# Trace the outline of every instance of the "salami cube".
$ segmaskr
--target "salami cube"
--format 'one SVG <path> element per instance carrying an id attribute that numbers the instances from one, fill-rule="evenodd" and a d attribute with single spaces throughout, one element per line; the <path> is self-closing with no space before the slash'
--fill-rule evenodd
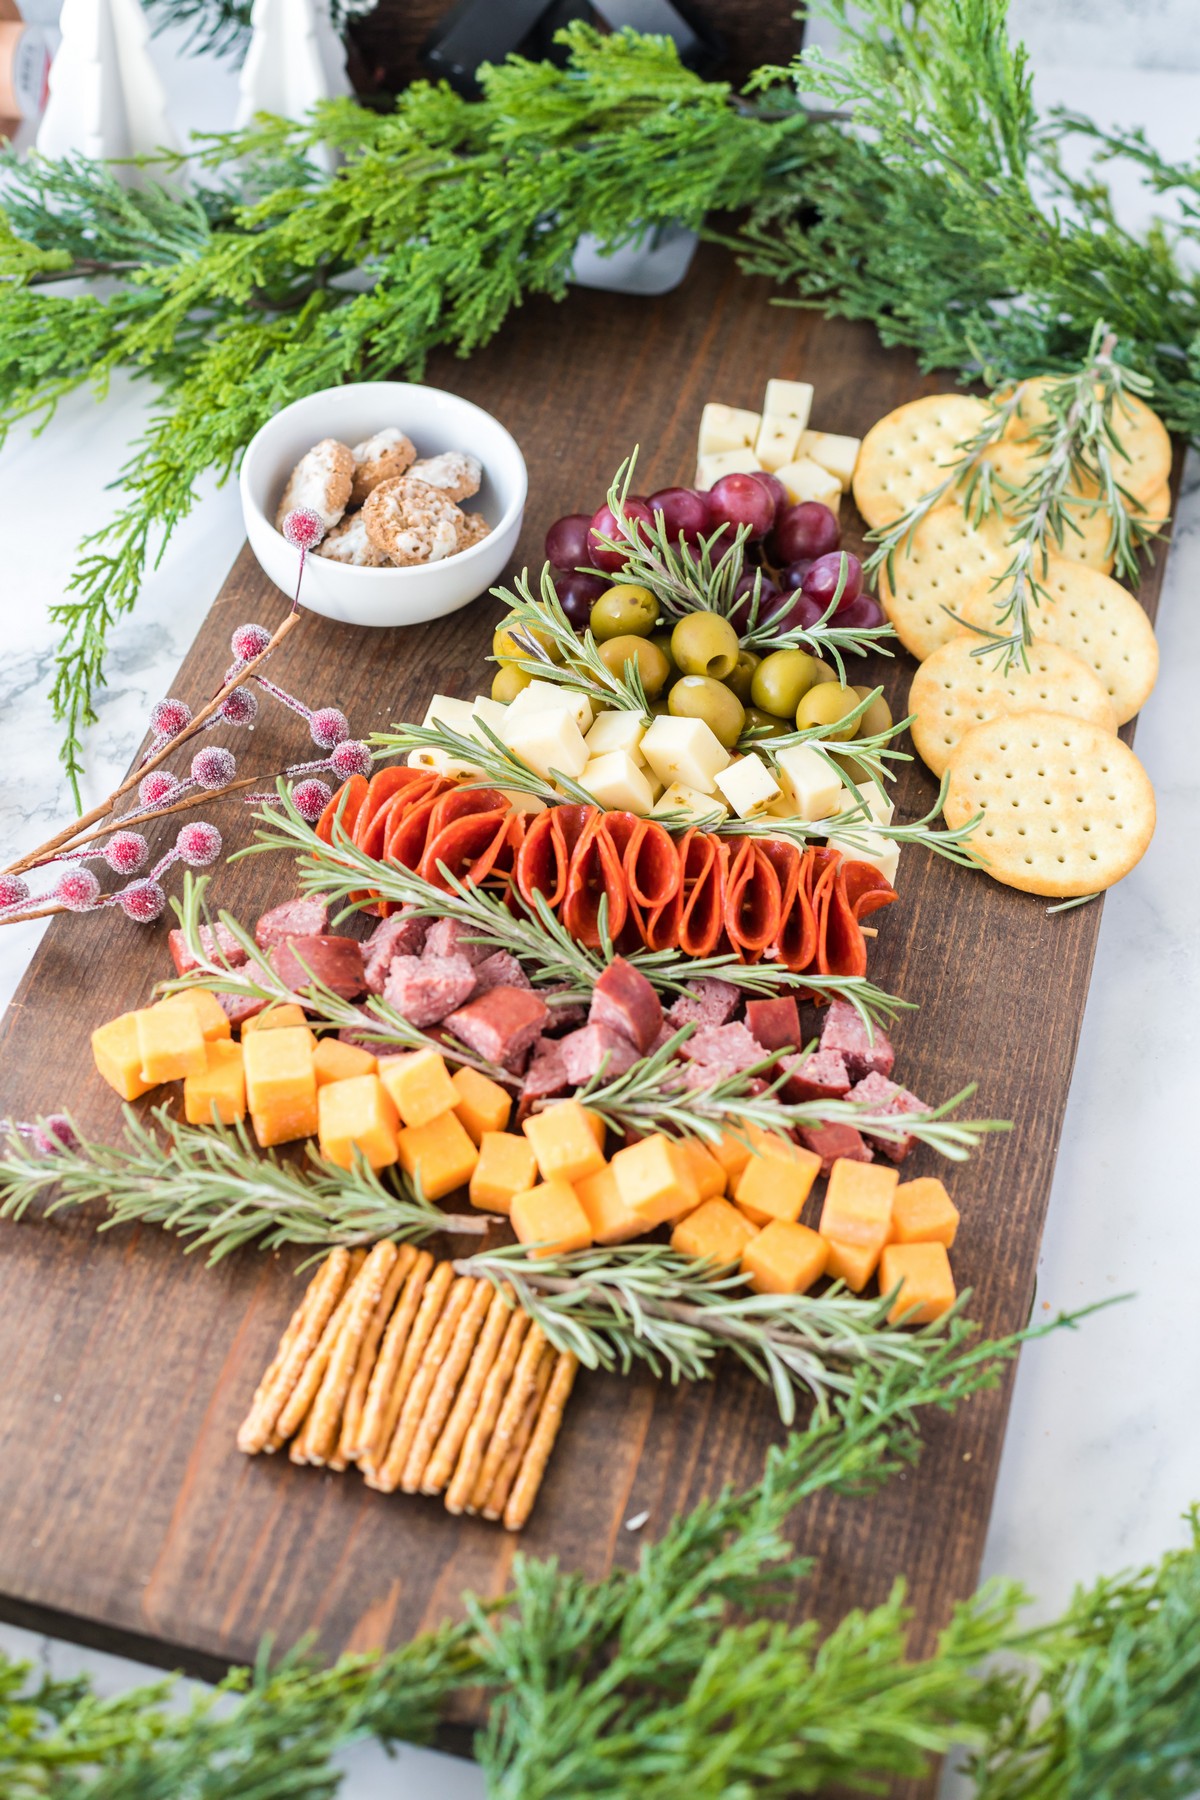
<path id="1" fill-rule="evenodd" d="M 570 1033 L 559 1041 L 568 1085 L 574 1087 L 581 1086 L 603 1071 L 605 1080 L 614 1080 L 640 1060 L 637 1049 L 625 1034 L 607 1025 L 589 1024 Z"/>
<path id="2" fill-rule="evenodd" d="M 873 1152 L 855 1127 L 843 1124 L 829 1124 L 819 1127 L 801 1127 L 799 1135 L 804 1146 L 821 1156 L 821 1175 L 828 1176 L 835 1160 L 842 1159 L 863 1162 L 873 1162 Z"/>
<path id="3" fill-rule="evenodd" d="M 843 1058 L 852 1081 L 858 1081 L 872 1072 L 888 1077 L 894 1065 L 894 1050 L 889 1040 L 877 1025 L 872 1030 L 849 1002 L 835 998 L 829 1007 L 821 1033 L 820 1049 L 837 1051 Z"/>
<path id="4" fill-rule="evenodd" d="M 590 1024 L 610 1027 L 623 1034 L 645 1055 L 655 1043 L 663 1018 L 661 1003 L 655 990 L 646 977 L 625 958 L 616 957 L 596 980 L 587 1019 Z"/>
<path id="5" fill-rule="evenodd" d="M 802 1041 L 799 1006 L 794 994 L 772 998 L 747 1000 L 745 1011 L 745 1025 L 765 1051 L 780 1051 L 799 1048 Z"/>
<path id="6" fill-rule="evenodd" d="M 851 1080 L 845 1062 L 839 1053 L 819 1048 L 806 1056 L 784 1057 L 780 1066 L 788 1074 L 781 1095 L 789 1103 L 797 1104 L 815 1100 L 844 1098 L 850 1092 Z"/>
<path id="7" fill-rule="evenodd" d="M 700 1027 L 681 1045 L 680 1054 L 688 1060 L 703 1064 L 711 1069 L 714 1077 L 739 1074 L 764 1060 L 763 1047 L 744 1025 L 736 1022 L 718 1026 Z"/>
<path id="8" fill-rule="evenodd" d="M 569 1085 L 565 1062 L 560 1041 L 543 1036 L 535 1047 L 534 1054 L 524 1075 L 515 1122 L 519 1127 L 537 1101 L 564 1093 Z"/>
<path id="9" fill-rule="evenodd" d="M 446 1028 L 483 1059 L 510 1070 L 519 1069 L 533 1045 L 540 1037 L 549 1018 L 549 1009 L 531 989 L 499 986 L 492 989 L 447 1016 L 444 1021 Z"/>
<path id="10" fill-rule="evenodd" d="M 516 957 L 505 951 L 497 951 L 487 957 L 476 965 L 476 997 L 498 987 L 505 987 L 529 989 L 532 985 L 522 966 Z"/>
<path id="11" fill-rule="evenodd" d="M 420 1028 L 437 1024 L 469 999 L 475 988 L 475 970 L 465 957 L 457 956 L 442 958 L 397 957 L 393 960 L 388 974 L 383 997 L 410 1023 Z"/>
<path id="12" fill-rule="evenodd" d="M 221 923 L 212 926 L 202 925 L 199 929 L 199 941 L 207 957 L 214 961 L 223 961 L 232 968 L 244 965 L 248 959 L 247 952 L 228 928 Z M 195 970 L 200 965 L 189 949 L 183 931 L 174 928 L 168 935 L 169 950 L 178 974 L 182 976 Z"/>
<path id="13" fill-rule="evenodd" d="M 715 977 L 703 977 L 693 983 L 690 992 L 677 998 L 667 1010 L 667 1019 L 677 1029 L 685 1024 L 694 1023 L 704 1026 L 720 1026 L 731 1020 L 739 1005 L 740 991 L 735 985 Z"/>
<path id="14" fill-rule="evenodd" d="M 318 981 L 343 999 L 354 1000 L 365 991 L 364 967 L 361 944 L 351 938 L 326 935 L 290 936 L 285 942 L 274 944 L 268 958 L 277 976 L 290 990 L 301 991 Z"/>
<path id="15" fill-rule="evenodd" d="M 428 927 L 423 953 L 426 957 L 437 958 L 461 955 L 474 965 L 483 962 L 491 954 L 486 942 L 481 942 L 471 927 L 456 919 L 443 917 Z"/>
<path id="16" fill-rule="evenodd" d="M 363 945 L 365 985 L 369 993 L 379 995 L 383 993 L 391 963 L 398 956 L 418 956 L 424 946 L 428 922 L 413 915 L 399 912 L 381 921 Z"/>
<path id="17" fill-rule="evenodd" d="M 249 995 L 217 994 L 217 1000 L 229 1019 L 231 1028 L 238 1028 L 248 1020 L 255 1017 L 267 1007 L 269 1002 L 266 998 Z"/>
<path id="18" fill-rule="evenodd" d="M 871 1073 L 853 1086 L 848 1096 L 850 1100 L 870 1106 L 873 1112 L 899 1119 L 905 1115 L 923 1115 L 929 1112 L 929 1107 L 912 1093 L 878 1073 Z M 892 1162 L 900 1163 L 910 1154 L 915 1145 L 915 1138 L 908 1133 L 893 1139 L 865 1132 L 868 1143 Z"/>
<path id="19" fill-rule="evenodd" d="M 261 916 L 255 927 L 255 940 L 259 948 L 266 950 L 283 943 L 290 937 L 308 937 L 323 934 L 326 929 L 328 914 L 328 901 L 321 896 L 299 896 L 282 903 Z"/>
<path id="20" fill-rule="evenodd" d="M 568 983 L 555 986 L 549 986 L 539 989 L 541 996 L 551 1010 L 551 1019 L 548 1030 L 557 1034 L 573 1030 L 585 1024 L 588 1016 L 587 1006 L 571 996 L 571 989 Z"/>

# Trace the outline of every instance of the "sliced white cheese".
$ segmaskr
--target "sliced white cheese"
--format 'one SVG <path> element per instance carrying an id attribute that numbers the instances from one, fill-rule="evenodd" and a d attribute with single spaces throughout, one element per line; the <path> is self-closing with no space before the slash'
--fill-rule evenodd
<path id="1" fill-rule="evenodd" d="M 809 457 L 802 455 L 774 471 L 793 504 L 805 501 L 818 501 L 838 513 L 843 489 L 837 478 Z"/>
<path id="2" fill-rule="evenodd" d="M 756 412 L 709 401 L 702 410 L 697 447 L 698 456 L 703 457 L 716 453 L 753 447 L 758 431 L 761 416 Z"/>
<path id="3" fill-rule="evenodd" d="M 814 431 L 805 431 L 800 436 L 797 452 L 799 456 L 808 458 L 836 477 L 843 490 L 849 490 L 862 440 L 854 437 Z"/>
<path id="4" fill-rule="evenodd" d="M 862 831 L 854 842 L 832 834 L 827 840 L 828 847 L 840 851 L 846 860 L 865 862 L 877 868 L 889 883 L 894 886 L 900 853 L 900 845 L 875 833 Z"/>
<path id="5" fill-rule="evenodd" d="M 586 744 L 572 713 L 560 708 L 545 708 L 514 720 L 505 720 L 505 741 L 512 752 L 537 773 L 549 779 L 554 771 L 575 780 L 581 774 L 589 759 Z"/>
<path id="6" fill-rule="evenodd" d="M 728 809 L 719 797 L 701 792 L 682 782 L 674 782 L 665 787 L 652 809 L 651 816 L 665 817 L 672 814 L 682 814 L 693 824 L 713 824 L 728 816 Z"/>
<path id="7" fill-rule="evenodd" d="M 755 452 L 751 447 L 733 450 L 700 455 L 697 462 L 694 484 L 698 489 L 709 489 L 722 476 L 732 473 L 754 473 L 760 468 Z"/>
<path id="8" fill-rule="evenodd" d="M 814 821 L 826 818 L 844 809 L 842 780 L 837 770 L 810 743 L 782 747 L 775 756 L 783 795 L 792 805 L 793 815 Z"/>
<path id="9" fill-rule="evenodd" d="M 586 734 L 586 740 L 590 755 L 597 757 L 613 751 L 622 751 L 634 758 L 638 758 L 645 728 L 638 713 L 627 709 L 603 711 L 599 714 Z"/>
<path id="10" fill-rule="evenodd" d="M 507 732 L 516 723 L 539 712 L 562 710 L 572 717 L 581 733 L 590 729 L 593 722 L 592 710 L 587 697 L 574 689 L 535 678 L 515 696 L 506 708 L 502 723 L 496 727 L 498 735 L 507 743 Z"/>
<path id="11" fill-rule="evenodd" d="M 750 819 L 766 811 L 772 802 L 781 796 L 781 788 L 762 759 L 754 754 L 747 754 L 716 775 L 715 782 L 717 791 L 739 817 Z"/>
<path id="12" fill-rule="evenodd" d="M 764 413 L 754 448 L 759 465 L 763 469 L 773 471 L 793 460 L 798 453 L 798 443 L 801 433 L 796 420 Z"/>
<path id="13" fill-rule="evenodd" d="M 795 420 L 799 432 L 807 428 L 814 394 L 813 385 L 806 383 L 775 378 L 768 381 L 764 399 L 764 414 Z"/>
<path id="14" fill-rule="evenodd" d="M 645 773 L 627 752 L 614 750 L 590 758 L 579 779 L 579 783 L 601 807 L 607 810 L 626 811 L 642 816 L 648 814 L 654 802 L 654 797 Z"/>
<path id="15" fill-rule="evenodd" d="M 730 765 L 730 756 L 707 724 L 701 719 L 661 715 L 654 718 L 642 738 L 641 751 L 643 759 L 668 787 L 674 782 L 681 782 L 703 794 L 713 794 L 716 775 Z"/>
<path id="16" fill-rule="evenodd" d="M 867 780 L 860 785 L 846 782 L 850 804 L 860 799 L 865 803 L 868 813 L 875 822 L 885 825 L 891 824 L 894 814 L 894 802 L 880 791 L 874 782 Z"/>

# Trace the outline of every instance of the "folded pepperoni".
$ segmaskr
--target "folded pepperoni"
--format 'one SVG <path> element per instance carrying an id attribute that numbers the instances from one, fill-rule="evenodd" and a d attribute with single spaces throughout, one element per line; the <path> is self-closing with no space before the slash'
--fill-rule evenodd
<path id="1" fill-rule="evenodd" d="M 527 828 L 515 862 L 515 883 L 521 898 L 532 908 L 534 895 L 540 893 L 551 910 L 557 912 L 566 896 L 568 871 L 571 854 L 583 831 L 587 820 L 597 809 L 578 805 L 552 806 L 534 818 Z"/>
<path id="2" fill-rule="evenodd" d="M 340 816 L 341 828 L 353 839 L 357 819 L 367 798 L 368 780 L 360 774 L 355 774 L 340 787 L 325 807 L 315 827 L 316 835 L 327 845 L 332 842 L 334 820 Z"/>
<path id="3" fill-rule="evenodd" d="M 678 943 L 686 954 L 697 957 L 711 956 L 717 950 L 724 925 L 724 898 L 728 853 L 725 843 L 714 836 L 698 831 L 692 831 L 681 848 L 683 899 L 679 922 Z"/>
<path id="4" fill-rule="evenodd" d="M 826 850 L 820 853 L 826 860 L 814 888 L 814 899 L 817 918 L 818 940 L 815 968 L 820 975 L 865 976 L 867 965 L 866 942 L 847 899 L 840 852 Z"/>
<path id="5" fill-rule="evenodd" d="M 745 839 L 735 844 L 725 884 L 723 907 L 724 928 L 732 948 L 742 962 L 756 962 L 768 947 L 777 941 L 782 919 L 780 882 L 774 867 L 758 840 Z"/>
<path id="6" fill-rule="evenodd" d="M 506 810 L 493 810 L 467 814 L 448 823 L 435 835 L 431 834 L 417 872 L 432 885 L 446 889 L 450 886 L 448 876 L 471 885 L 478 885 L 490 871 L 509 834 L 512 819 Z"/>
<path id="7" fill-rule="evenodd" d="M 801 855 L 798 847 L 792 840 L 768 838 L 758 840 L 760 849 L 770 862 L 779 881 L 781 920 L 786 918 L 794 905 L 800 877 Z"/>
<path id="8" fill-rule="evenodd" d="M 841 871 L 847 902 L 857 921 L 875 911 L 894 902 L 898 897 L 895 890 L 878 869 L 871 864 L 855 860 L 843 862 Z"/>
<path id="9" fill-rule="evenodd" d="M 663 907 L 682 887 L 682 869 L 677 849 L 665 828 L 651 820 L 637 819 L 624 851 L 623 866 L 630 900 L 640 909 L 647 912 Z"/>
<path id="10" fill-rule="evenodd" d="M 601 911 L 609 939 L 617 939 L 625 927 L 628 906 L 624 875 L 616 844 L 605 828 L 605 815 L 593 809 L 585 809 L 592 814 L 584 826 L 571 853 L 566 890 L 560 913 L 561 923 L 574 939 L 588 948 L 599 948 L 602 942 Z"/>
<path id="11" fill-rule="evenodd" d="M 376 860 L 384 859 L 392 823 L 408 811 L 444 793 L 449 785 L 445 778 L 430 770 L 402 768 L 382 771 L 372 779 L 368 800 L 359 816 L 355 840 L 359 848 Z"/>
<path id="12" fill-rule="evenodd" d="M 434 790 L 418 800 L 396 806 L 387 813 L 382 856 L 384 861 L 411 869 L 418 868 L 424 855 L 429 834 L 430 819 L 442 795 Z"/>
<path id="13" fill-rule="evenodd" d="M 810 847 L 798 861 L 795 886 L 790 905 L 785 904 L 777 946 L 779 958 L 791 971 L 801 971 L 811 966 L 817 951 L 817 924 L 813 898 L 813 890 L 817 852 Z"/>

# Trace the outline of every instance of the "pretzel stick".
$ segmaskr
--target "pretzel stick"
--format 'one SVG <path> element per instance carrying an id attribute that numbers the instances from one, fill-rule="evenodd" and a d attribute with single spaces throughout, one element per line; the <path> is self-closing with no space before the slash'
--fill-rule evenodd
<path id="1" fill-rule="evenodd" d="M 394 1382 L 385 1397 L 385 1408 L 379 1436 L 372 1438 L 369 1448 L 360 1456 L 359 1463 L 369 1484 L 373 1484 L 390 1446 L 403 1405 L 429 1339 L 443 1310 L 447 1294 L 455 1280 L 450 1262 L 437 1262 L 425 1287 Z"/>
<path id="2" fill-rule="evenodd" d="M 532 1392 L 528 1396 L 517 1429 L 497 1471 L 490 1493 L 481 1509 L 483 1518 L 493 1521 L 501 1518 L 512 1486 L 532 1436 L 538 1415 L 549 1385 L 555 1357 L 553 1349 L 547 1345 L 544 1349 L 538 1363 Z"/>
<path id="3" fill-rule="evenodd" d="M 361 1421 L 369 1381 L 377 1359 L 381 1338 L 407 1278 L 416 1260 L 416 1251 L 410 1244 L 396 1247 L 397 1253 L 359 1349 L 357 1360 L 344 1407 L 339 1441 L 334 1452 L 327 1460 L 327 1467 L 342 1471 L 357 1454 L 355 1444 Z"/>
<path id="4" fill-rule="evenodd" d="M 361 1464 L 382 1434 L 391 1393 L 428 1277 L 434 1266 L 434 1259 L 428 1251 L 417 1253 L 397 1307 L 386 1329 L 379 1357 L 370 1377 L 361 1423 L 356 1437 L 349 1447 Z"/>
<path id="5" fill-rule="evenodd" d="M 478 1511 L 487 1503 L 495 1478 L 519 1428 L 526 1404 L 536 1382 L 538 1368 L 545 1342 L 544 1332 L 537 1324 L 533 1324 L 524 1339 L 510 1386 L 501 1405 L 495 1428 L 483 1459 L 471 1499 L 471 1510 Z"/>
<path id="6" fill-rule="evenodd" d="M 396 1246 L 385 1240 L 376 1244 L 368 1254 L 356 1282 L 343 1322 L 305 1428 L 309 1463 L 325 1464 L 337 1445 L 344 1405 L 363 1339 L 379 1302 L 396 1257 Z"/>
<path id="7" fill-rule="evenodd" d="M 512 1292 L 507 1288 L 494 1291 L 487 1315 L 450 1415 L 432 1452 L 421 1480 L 420 1491 L 427 1494 L 439 1494 L 449 1481 L 468 1428 L 479 1407 L 486 1378 L 495 1362 L 512 1315 Z"/>
<path id="8" fill-rule="evenodd" d="M 456 1330 L 438 1369 L 424 1409 L 417 1423 L 400 1479 L 400 1486 L 405 1493 L 413 1494 L 420 1491 L 425 1468 L 452 1406 L 465 1370 L 470 1360 L 485 1318 L 495 1297 L 495 1289 L 486 1281 L 476 1281 Z"/>
<path id="9" fill-rule="evenodd" d="M 349 1256 L 346 1285 L 291 1393 L 285 1402 L 275 1423 L 276 1429 L 284 1440 L 296 1434 L 306 1417 L 322 1378 L 335 1342 L 342 1325 L 355 1283 L 365 1259 L 365 1252 L 356 1249 Z"/>
<path id="10" fill-rule="evenodd" d="M 485 1451 L 488 1444 L 525 1335 L 530 1323 L 528 1315 L 516 1308 L 510 1315 L 500 1349 L 487 1375 L 478 1409 L 471 1417 L 445 1501 L 447 1511 L 459 1515 L 470 1505 Z"/>
<path id="11" fill-rule="evenodd" d="M 527 1523 L 561 1424 L 565 1408 L 579 1367 L 578 1359 L 572 1352 L 558 1352 L 548 1390 L 533 1433 L 503 1513 L 504 1527 L 510 1531 L 520 1530 Z"/>
<path id="12" fill-rule="evenodd" d="M 237 1448 L 250 1455 L 263 1450 L 274 1430 L 281 1410 L 291 1394 L 343 1290 L 350 1259 L 346 1249 L 337 1248 L 326 1259 L 309 1285 L 301 1311 L 304 1317 L 282 1358 L 272 1364 L 255 1394 L 248 1414 L 237 1434 Z"/>
<path id="13" fill-rule="evenodd" d="M 439 1371 L 474 1292 L 475 1282 L 469 1277 L 460 1277 L 454 1281 L 407 1388 L 392 1442 L 381 1465 L 369 1475 L 368 1484 L 386 1492 L 393 1492 L 398 1483 L 422 1415 Z"/>
<path id="14" fill-rule="evenodd" d="M 299 1304 L 294 1311 L 280 1340 L 275 1355 L 261 1378 L 252 1401 L 252 1409 L 260 1404 L 265 1394 L 277 1380 L 287 1355 L 300 1332 L 311 1315 L 314 1303 L 315 1280 L 310 1280 Z M 277 1449 L 282 1441 L 272 1429 L 262 1446 L 263 1453 L 271 1454 Z"/>

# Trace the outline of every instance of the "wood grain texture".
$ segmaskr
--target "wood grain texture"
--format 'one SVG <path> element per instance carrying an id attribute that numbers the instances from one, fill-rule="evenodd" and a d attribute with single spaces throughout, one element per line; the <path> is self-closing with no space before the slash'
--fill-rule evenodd
<path id="1" fill-rule="evenodd" d="M 464 1588 L 494 1595 L 504 1587 L 517 1542 L 492 1524 L 447 1517 L 439 1501 L 372 1494 L 358 1479 L 236 1453 L 234 1431 L 297 1296 L 293 1257 L 246 1252 L 211 1270 L 154 1231 L 97 1233 L 83 1216 L 0 1229 L 0 1613 L 203 1672 L 251 1656 L 268 1629 L 283 1646 L 312 1631 L 323 1653 L 395 1642 L 458 1611 Z M 698 413 L 705 398 L 756 406 L 771 375 L 813 379 L 821 428 L 860 434 L 888 408 L 945 384 L 920 379 L 907 355 L 885 353 L 870 330 L 770 305 L 768 288 L 742 279 L 723 255 L 704 253 L 682 292 L 658 301 L 576 292 L 562 309 L 527 304 L 494 344 L 465 364 L 436 360 L 428 378 L 481 402 L 512 428 L 530 461 L 531 497 L 521 559 L 540 564 L 543 528 L 561 512 L 597 504 L 620 457 L 640 440 L 642 489 L 690 478 Z M 1100 917 L 1099 904 L 1047 919 L 1043 904 L 910 850 L 904 853 L 900 903 L 879 918 L 871 975 L 922 1009 L 895 1032 L 902 1080 L 933 1100 L 978 1080 L 977 1113 L 1014 1119 L 1016 1127 L 950 1180 L 964 1220 L 953 1260 L 986 1332 L 1011 1332 L 1029 1318 L 1041 1230 Z M 622 1521 L 646 1510 L 648 1535 L 724 1481 L 751 1482 L 780 1429 L 765 1391 L 731 1367 L 713 1384 L 675 1390 L 646 1378 L 582 1377 L 521 1548 L 597 1575 L 638 1552 Z M 796 1607 L 827 1618 L 883 1598 L 898 1570 L 908 1575 L 922 1647 L 977 1576 L 1008 1402 L 1008 1387 L 930 1425 L 922 1466 L 869 1503 L 823 1498 L 796 1518 L 796 1538 L 819 1562 Z M 144 930 L 99 917 L 55 921 L 0 1031 L 0 1112 L 25 1117 L 68 1103 L 90 1133 L 115 1134 L 117 1105 L 90 1068 L 88 1029 L 138 1003 L 167 968 L 166 924 Z M 497 611 L 487 599 L 450 620 L 407 632 L 366 633 L 308 618 L 281 652 L 275 678 L 312 699 L 343 706 L 359 734 L 420 713 L 432 691 L 475 692 Z M 250 617 L 274 625 L 283 602 L 243 551 L 173 689 L 196 698 L 220 681 L 232 628 Z M 286 860 L 261 858 L 217 874 L 215 899 L 248 919 L 292 890 Z M 229 734 L 246 773 L 303 755 L 292 718 L 273 707 L 249 740 Z M 900 786 L 900 816 L 925 812 L 934 784 L 914 767 Z M 912 667 L 903 657 L 884 675 L 894 710 L 901 709 Z M 248 833 L 248 819 L 231 807 L 219 817 L 230 848 Z M 1163 558 L 1141 590 L 1153 614 Z M 936 1159 L 919 1150 L 905 1174 L 932 1171 Z"/>

